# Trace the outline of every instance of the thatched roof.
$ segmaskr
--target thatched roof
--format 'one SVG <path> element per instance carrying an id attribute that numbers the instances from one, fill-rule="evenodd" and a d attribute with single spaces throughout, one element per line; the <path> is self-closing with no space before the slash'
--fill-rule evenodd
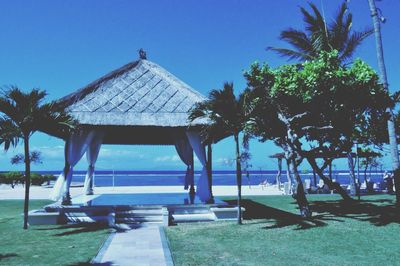
<path id="1" fill-rule="evenodd" d="M 165 127 L 186 127 L 189 125 L 188 118 L 189 112 L 194 105 L 198 102 L 204 101 L 206 98 L 163 68 L 156 64 L 145 59 L 140 60 L 129 63 L 95 81 L 83 88 L 61 99 L 61 101 L 67 104 L 67 109 L 78 122 L 83 125 L 98 126 L 124 126 Z M 196 124 L 204 123 L 204 121 L 196 121 Z"/>

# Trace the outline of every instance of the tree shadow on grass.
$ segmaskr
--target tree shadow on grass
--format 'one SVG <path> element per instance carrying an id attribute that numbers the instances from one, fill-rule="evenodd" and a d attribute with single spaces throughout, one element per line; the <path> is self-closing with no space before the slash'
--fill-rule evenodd
<path id="1" fill-rule="evenodd" d="M 103 230 L 108 228 L 110 227 L 106 224 L 96 223 L 83 223 L 79 224 L 71 224 L 54 227 L 42 228 L 38 228 L 34 230 L 41 230 L 39 231 L 46 230 L 67 230 L 53 235 L 56 236 L 61 236 L 72 235 L 82 233 L 93 232 Z M 69 229 L 75 229 L 73 230 L 68 230 Z"/>
<path id="2" fill-rule="evenodd" d="M 358 221 L 368 222 L 376 226 L 383 226 L 394 223 L 400 224 L 400 208 L 395 206 L 394 204 L 386 204 L 393 202 L 389 200 L 367 200 L 348 202 L 341 200 L 336 201 L 314 201 L 310 203 L 311 211 L 318 213 L 319 218 L 323 220 L 328 217 L 339 217 L 357 220 Z"/>
<path id="3" fill-rule="evenodd" d="M 251 200 L 244 199 L 241 204 L 246 210 L 243 215 L 243 219 L 248 220 L 257 219 L 274 220 L 275 224 L 265 227 L 266 229 L 279 228 L 296 225 L 297 226 L 295 230 L 308 229 L 316 227 L 327 226 L 329 221 L 343 222 L 347 219 L 352 219 L 363 222 L 368 222 L 376 226 L 383 226 L 394 223 L 400 225 L 400 207 L 396 207 L 391 200 L 386 199 L 354 201 L 350 202 L 341 200 L 319 201 L 310 201 L 310 207 L 314 216 L 310 219 L 303 218 L 299 215 L 279 209 L 273 208 Z M 236 200 L 226 200 L 226 202 L 232 205 L 236 205 Z M 266 221 L 260 221 L 263 223 Z"/>
<path id="4" fill-rule="evenodd" d="M 319 219 L 318 217 L 314 217 L 310 219 L 305 219 L 298 215 L 278 209 L 267 206 L 249 199 L 243 199 L 242 202 L 242 207 L 244 207 L 246 211 L 243 214 L 243 219 L 248 220 L 258 219 L 275 220 L 275 224 L 263 228 L 267 229 L 280 228 L 293 225 L 297 226 L 296 230 L 308 229 L 318 227 L 326 226 L 327 224 Z M 232 205 L 236 205 L 236 200 L 226 200 L 226 202 Z"/>
<path id="5" fill-rule="evenodd" d="M 9 253 L 1 254 L 0 252 L 0 262 L 3 258 L 4 259 L 12 257 L 16 257 L 19 255 L 15 253 Z"/>

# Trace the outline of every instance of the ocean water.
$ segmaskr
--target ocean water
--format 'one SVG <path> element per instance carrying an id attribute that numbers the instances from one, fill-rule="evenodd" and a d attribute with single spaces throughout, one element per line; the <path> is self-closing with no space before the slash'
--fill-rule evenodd
<path id="1" fill-rule="evenodd" d="M 94 181 L 96 186 L 102 187 L 107 186 L 177 186 L 184 185 L 185 171 L 108 171 L 100 170 L 95 172 L 95 176 Z M 243 172 L 242 185 L 258 185 L 266 180 L 269 184 L 274 184 L 276 179 L 277 171 L 271 170 L 269 171 L 249 171 L 249 173 Z M 236 185 L 236 171 L 225 170 L 227 171 L 213 171 L 213 185 Z M 350 184 L 349 176 L 347 171 L 333 171 L 332 178 L 343 184 Z M 374 183 L 379 183 L 383 182 L 383 172 L 375 172 L 367 173 L 367 178 L 371 179 Z M 83 183 L 86 172 L 84 171 L 75 171 L 73 175 L 73 182 L 79 183 Z M 315 183 L 314 182 L 313 172 L 306 172 L 300 174 L 303 180 L 307 179 L 311 179 L 311 184 Z M 42 174 L 48 174 L 57 175 L 61 172 L 51 171 L 41 171 Z M 287 182 L 285 170 L 282 172 L 281 178 L 281 182 Z M 197 171 L 195 173 L 195 184 L 196 184 L 201 172 Z M 360 171 L 360 181 L 364 182 L 364 173 Z M 319 183 L 319 178 L 317 177 L 315 182 Z"/>

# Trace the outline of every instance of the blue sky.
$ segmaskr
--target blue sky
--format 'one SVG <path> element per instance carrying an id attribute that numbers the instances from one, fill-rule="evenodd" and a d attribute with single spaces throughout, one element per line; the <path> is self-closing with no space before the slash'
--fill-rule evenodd
<path id="1" fill-rule="evenodd" d="M 221 87 L 224 81 L 233 81 L 237 92 L 244 90 L 245 84 L 242 73 L 254 61 L 267 62 L 274 67 L 286 63 L 284 59 L 264 49 L 268 46 L 286 46 L 278 38 L 279 32 L 288 27 L 302 28 L 302 19 L 298 6 L 306 6 L 308 1 L 292 0 L 266 1 L 262 0 L 245 1 L 231 0 L 196 0 L 142 1 L 120 0 L 60 1 L 0 0 L 0 86 L 16 85 L 23 89 L 42 88 L 49 93 L 49 100 L 56 99 L 82 87 L 112 70 L 138 58 L 137 50 L 142 47 L 147 51 L 149 60 L 156 62 L 205 95 L 212 89 Z M 179 160 L 173 147 L 163 146 L 118 146 L 104 145 L 101 151 L 98 162 L 98 169 L 185 169 Z M 400 89 L 399 54 L 400 0 L 385 0 L 377 3 L 387 20 L 383 27 L 384 47 L 391 91 Z M 63 166 L 63 141 L 37 132 L 32 138 L 32 147 L 42 152 L 43 164 L 32 168 L 38 170 L 61 170 Z M 275 162 L 267 157 L 280 150 L 271 143 L 260 143 L 253 141 L 251 145 L 253 169 L 275 169 Z M 234 155 L 233 139 L 226 139 L 214 146 L 214 169 L 229 169 L 234 167 L 228 163 Z M 354 29 L 362 29 L 372 26 L 367 0 L 351 0 L 349 6 L 354 16 Z M 372 35 L 365 41 L 356 54 L 376 68 L 375 40 Z M 342 0 L 319 0 L 313 1 L 319 8 L 323 5 L 327 21 L 331 19 Z M 0 170 L 11 169 L 9 159 L 13 154 L 22 150 L 18 148 L 7 153 L 0 152 Z M 344 162 L 337 161 L 337 169 L 345 169 Z M 85 169 L 86 164 L 84 159 L 76 168 Z M 385 166 L 389 166 L 389 160 L 384 158 Z"/>

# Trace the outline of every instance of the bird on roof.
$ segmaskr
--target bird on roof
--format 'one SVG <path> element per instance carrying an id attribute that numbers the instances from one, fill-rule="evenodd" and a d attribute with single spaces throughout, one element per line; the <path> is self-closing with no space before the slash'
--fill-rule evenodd
<path id="1" fill-rule="evenodd" d="M 146 51 L 142 48 L 140 48 L 138 52 L 139 52 L 139 58 L 143 60 L 143 59 L 146 60 L 147 59 L 147 55 Z"/>

